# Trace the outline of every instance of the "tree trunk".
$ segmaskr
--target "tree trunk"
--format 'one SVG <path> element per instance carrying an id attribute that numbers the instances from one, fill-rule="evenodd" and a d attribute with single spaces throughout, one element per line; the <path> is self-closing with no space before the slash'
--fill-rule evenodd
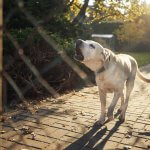
<path id="1" fill-rule="evenodd" d="M 88 6 L 89 0 L 85 0 L 83 5 L 81 9 L 80 10 L 80 11 L 74 19 L 73 22 L 73 23 L 77 24 L 76 23 L 80 22 L 80 21 L 85 19 L 86 10 Z"/>

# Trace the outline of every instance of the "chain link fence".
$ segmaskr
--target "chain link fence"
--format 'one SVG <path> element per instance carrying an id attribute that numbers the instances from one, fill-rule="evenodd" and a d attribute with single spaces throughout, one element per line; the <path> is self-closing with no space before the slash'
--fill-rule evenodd
<path id="1" fill-rule="evenodd" d="M 48 34 L 42 25 L 37 18 L 32 15 L 25 7 L 23 1 L 19 0 L 20 1 L 15 1 L 17 8 L 22 15 L 24 17 L 28 20 L 33 27 L 33 31 L 29 34 L 23 44 L 20 44 L 10 30 L 6 28 L 7 24 L 12 18 L 15 13 L 16 8 L 9 10 L 9 14 L 5 17 L 4 32 L 5 36 L 14 48 L 14 51 L 12 51 L 13 55 L 9 56 L 5 55 L 4 51 L 4 59 L 5 57 L 4 64 L 3 75 L 4 79 L 3 86 L 3 104 L 0 105 L 4 108 L 8 103 L 14 103 L 15 106 L 17 101 L 16 98 L 18 97 L 19 101 L 23 101 L 25 105 L 27 101 L 26 94 L 29 100 L 36 92 L 36 98 L 41 96 L 40 95 L 44 96 L 38 88 L 39 87 L 44 88 L 44 92 L 48 95 L 56 98 L 60 96 L 60 89 L 65 89 L 65 82 L 71 82 L 69 79 L 71 78 L 75 85 L 80 84 L 82 80 L 86 85 L 93 85 L 93 83 L 86 73 L 86 69 L 76 64 L 72 57 L 68 56 L 64 50 L 63 50 L 62 46 L 57 43 L 50 34 Z M 26 47 L 30 47 L 30 44 L 37 34 L 41 37 L 48 47 L 47 50 L 49 50 L 50 57 L 42 58 L 45 52 L 40 50 L 39 59 L 44 59 L 47 60 L 47 63 L 39 63 L 38 68 L 31 55 L 29 56 L 26 51 Z M 34 54 L 38 55 L 39 50 L 34 49 L 30 49 L 30 52 L 35 50 Z M 74 85 L 70 83 L 70 84 L 67 90 L 74 88 Z M 48 16 L 43 18 L 43 22 L 46 18 L 48 20 L 50 16 Z M 47 76 L 51 76 L 51 81 L 48 80 Z M 62 75 L 62 71 L 64 71 L 66 75 Z M 64 68 L 60 67 L 65 64 Z M 24 68 L 26 71 L 26 73 L 23 72 Z M 78 78 L 80 80 L 77 82 Z M 19 77 L 16 75 L 19 74 Z M 6 44 L 8 43 L 3 43 Z M 1 56 L 2 58 L 2 53 Z"/>

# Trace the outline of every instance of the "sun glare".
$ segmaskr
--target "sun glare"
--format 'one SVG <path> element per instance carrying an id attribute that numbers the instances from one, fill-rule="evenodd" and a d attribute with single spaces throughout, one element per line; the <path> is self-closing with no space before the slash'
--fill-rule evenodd
<path id="1" fill-rule="evenodd" d="M 93 5 L 95 0 L 89 0 L 89 5 Z M 150 4 L 150 0 L 142 0 L 140 0 L 144 2 L 145 1 L 147 3 L 145 4 Z M 84 1 L 84 0 L 80 0 L 82 4 Z"/>
<path id="2" fill-rule="evenodd" d="M 150 0 L 146 0 L 144 1 L 148 4 L 150 4 Z"/>
<path id="3" fill-rule="evenodd" d="M 89 5 L 93 5 L 95 0 L 89 0 Z M 84 1 L 84 0 L 80 0 L 82 4 Z"/>

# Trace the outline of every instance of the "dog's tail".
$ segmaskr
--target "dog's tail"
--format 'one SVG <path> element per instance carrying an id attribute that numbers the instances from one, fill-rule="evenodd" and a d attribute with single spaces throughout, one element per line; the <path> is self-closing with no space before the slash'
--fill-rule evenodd
<path id="1" fill-rule="evenodd" d="M 137 70 L 137 76 L 142 80 L 148 83 L 150 83 L 150 79 L 149 79 L 142 74 L 139 70 L 138 68 Z"/>

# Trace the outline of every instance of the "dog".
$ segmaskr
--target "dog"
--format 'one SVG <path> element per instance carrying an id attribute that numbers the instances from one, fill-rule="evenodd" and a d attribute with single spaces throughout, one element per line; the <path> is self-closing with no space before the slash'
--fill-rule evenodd
<path id="1" fill-rule="evenodd" d="M 108 120 L 112 120 L 113 118 L 113 112 L 119 98 L 121 98 L 121 105 L 119 109 L 118 108 L 118 113 L 120 114 L 119 118 L 123 123 L 125 120 L 125 115 L 127 108 L 130 95 L 133 89 L 136 75 L 142 80 L 146 82 L 150 83 L 150 79 L 147 78 L 139 71 L 137 63 L 135 59 L 129 55 L 125 54 L 120 54 L 116 55 L 115 53 L 108 49 L 103 47 L 102 45 L 97 42 L 91 40 L 87 40 L 85 41 L 79 38 L 76 42 L 76 48 L 74 58 L 75 60 L 79 61 L 92 70 L 95 74 L 95 78 L 97 86 L 98 86 L 100 99 L 101 103 L 101 114 L 99 120 L 96 122 L 100 125 L 103 125 L 105 121 L 106 117 L 106 97 L 107 93 L 114 93 L 114 95 L 111 103 L 109 107 L 108 108 L 107 114 Z M 126 85 L 126 95 L 124 99 L 124 95 L 123 91 L 125 87 Z"/>

